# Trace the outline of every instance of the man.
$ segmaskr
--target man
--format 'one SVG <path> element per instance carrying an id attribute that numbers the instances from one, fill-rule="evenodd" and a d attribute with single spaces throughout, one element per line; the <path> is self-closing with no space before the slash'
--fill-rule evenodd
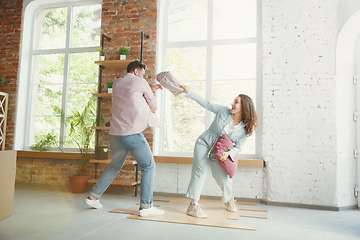
<path id="1" fill-rule="evenodd" d="M 130 62 L 127 68 L 127 74 L 122 78 L 116 79 L 113 85 L 112 104 L 112 113 L 109 139 L 111 155 L 111 162 L 107 169 L 102 174 L 97 183 L 92 189 L 85 203 L 94 208 L 101 208 L 102 206 L 99 199 L 119 172 L 123 167 L 127 154 L 130 152 L 137 162 L 141 170 L 141 180 L 140 201 L 139 216 L 154 216 L 164 214 L 164 211 L 153 207 L 153 186 L 155 170 L 155 162 L 152 154 L 151 149 L 142 132 L 149 126 L 154 127 L 161 127 L 162 125 L 154 113 L 157 108 L 157 103 L 154 94 L 157 89 L 162 89 L 162 85 L 158 84 L 150 86 L 144 78 L 146 65 L 138 61 Z"/>

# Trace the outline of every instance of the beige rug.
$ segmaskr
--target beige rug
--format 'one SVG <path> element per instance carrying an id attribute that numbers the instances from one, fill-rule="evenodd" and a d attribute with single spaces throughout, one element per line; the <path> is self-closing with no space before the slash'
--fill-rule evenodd
<path id="1" fill-rule="evenodd" d="M 183 224 L 199 225 L 204 226 L 227 228 L 250 230 L 256 231 L 256 226 L 254 225 L 241 224 L 230 220 L 237 220 L 241 217 L 249 217 L 267 219 L 267 214 L 251 213 L 247 211 L 267 212 L 266 208 L 246 207 L 241 206 L 238 208 L 248 212 L 238 211 L 234 213 L 227 211 L 223 203 L 219 200 L 201 199 L 199 202 L 205 212 L 207 213 L 208 217 L 204 219 L 195 218 L 187 215 L 186 212 L 189 202 L 189 198 L 169 197 L 164 198 L 154 198 L 154 205 L 165 211 L 165 214 L 160 216 L 142 217 L 138 216 L 138 205 L 127 209 L 115 209 L 109 212 L 115 213 L 130 214 L 132 215 L 127 218 L 141 220 L 165 222 Z M 239 205 L 257 205 L 253 202 L 238 202 Z"/>

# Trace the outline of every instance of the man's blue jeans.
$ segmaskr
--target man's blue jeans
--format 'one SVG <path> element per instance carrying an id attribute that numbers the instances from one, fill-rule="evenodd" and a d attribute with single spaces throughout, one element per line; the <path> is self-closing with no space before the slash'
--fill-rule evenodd
<path id="1" fill-rule="evenodd" d="M 153 201 L 153 187 L 156 165 L 150 147 L 143 134 L 138 134 L 121 136 L 111 135 L 109 137 L 111 156 L 111 162 L 107 169 L 102 173 L 96 185 L 92 189 L 90 193 L 91 196 L 98 198 L 102 195 L 123 167 L 128 153 L 130 152 L 137 162 L 141 170 L 140 208 L 148 208 L 152 207 Z"/>

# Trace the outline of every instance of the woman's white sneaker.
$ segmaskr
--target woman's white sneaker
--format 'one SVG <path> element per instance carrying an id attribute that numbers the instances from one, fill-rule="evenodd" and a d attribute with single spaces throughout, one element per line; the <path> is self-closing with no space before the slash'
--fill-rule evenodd
<path id="1" fill-rule="evenodd" d="M 226 206 L 228 211 L 232 212 L 236 212 L 238 209 L 236 205 L 236 200 L 232 199 L 231 200 L 225 203 L 225 207 Z"/>
<path id="2" fill-rule="evenodd" d="M 206 218 L 207 216 L 207 215 L 201 208 L 198 202 L 197 202 L 193 205 L 190 204 L 186 212 L 186 214 L 197 218 Z"/>
<path id="3" fill-rule="evenodd" d="M 152 208 L 144 208 L 140 210 L 139 211 L 139 215 L 143 217 L 148 216 L 156 216 L 163 215 L 165 212 L 162 210 L 160 210 L 154 207 L 150 207 Z"/>

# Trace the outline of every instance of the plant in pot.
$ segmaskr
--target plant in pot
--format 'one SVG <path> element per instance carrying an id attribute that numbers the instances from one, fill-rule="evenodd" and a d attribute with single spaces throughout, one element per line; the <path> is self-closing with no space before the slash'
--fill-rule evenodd
<path id="1" fill-rule="evenodd" d="M 71 188 L 74 193 L 85 193 L 88 183 L 89 175 L 87 171 L 87 167 L 90 150 L 93 143 L 93 138 L 95 130 L 90 128 L 96 125 L 95 110 L 93 105 L 96 101 L 90 100 L 81 112 L 77 110 L 73 111 L 73 116 L 67 118 L 66 120 L 69 125 L 69 135 L 73 143 L 75 143 L 79 149 L 81 154 L 81 159 L 73 159 L 60 148 L 59 149 L 70 158 L 75 161 L 78 165 L 77 173 L 71 176 L 70 177 L 70 184 Z M 80 181 L 80 183 L 76 182 Z"/>
<path id="2" fill-rule="evenodd" d="M 102 48 L 97 48 L 97 50 L 98 50 L 100 54 L 99 61 L 104 61 L 105 59 L 105 50 Z"/>
<path id="3" fill-rule="evenodd" d="M 112 93 L 112 89 L 114 81 L 109 81 L 108 83 L 107 81 L 108 93 Z"/>
<path id="4" fill-rule="evenodd" d="M 123 47 L 121 47 L 118 52 L 119 52 L 120 56 L 120 60 L 126 60 L 126 56 L 130 55 L 129 54 L 129 50 Z"/>

